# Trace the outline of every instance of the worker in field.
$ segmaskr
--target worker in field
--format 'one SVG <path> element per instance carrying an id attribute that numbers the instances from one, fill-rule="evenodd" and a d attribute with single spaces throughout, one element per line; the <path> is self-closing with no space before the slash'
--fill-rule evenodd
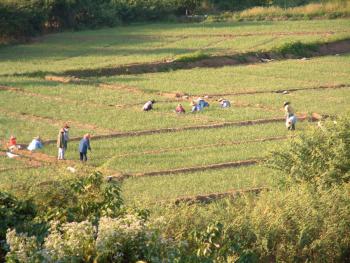
<path id="1" fill-rule="evenodd" d="M 176 113 L 181 114 L 185 113 L 185 110 L 181 104 L 178 104 L 175 110 Z"/>
<path id="2" fill-rule="evenodd" d="M 221 98 L 218 100 L 220 104 L 221 109 L 222 108 L 227 108 L 231 107 L 231 104 L 229 100 L 222 98 Z"/>
<path id="3" fill-rule="evenodd" d="M 295 125 L 297 121 L 297 119 L 294 113 L 294 110 L 290 104 L 290 102 L 284 102 L 284 107 L 286 119 L 286 126 L 288 130 L 295 130 Z"/>
<path id="4" fill-rule="evenodd" d="M 209 107 L 209 103 L 200 97 L 197 99 L 197 103 L 200 107 L 202 109 L 205 107 Z"/>
<path id="5" fill-rule="evenodd" d="M 87 151 L 90 150 L 91 152 L 90 141 L 90 134 L 85 134 L 83 138 L 80 142 L 79 145 L 80 161 L 85 162 L 87 161 Z"/>
<path id="6" fill-rule="evenodd" d="M 197 103 L 194 101 L 192 101 L 190 105 L 192 107 L 191 111 L 192 113 L 197 112 L 202 110 L 201 106 Z"/>
<path id="7" fill-rule="evenodd" d="M 66 147 L 65 150 L 66 152 L 67 148 L 69 139 L 69 128 L 70 128 L 68 124 L 66 123 L 63 128 L 64 132 L 64 138 Z"/>
<path id="8" fill-rule="evenodd" d="M 142 109 L 144 111 L 149 111 L 153 109 L 153 105 L 155 102 L 155 100 L 150 100 L 152 101 L 147 101 L 144 105 Z"/>
<path id="9" fill-rule="evenodd" d="M 21 146 L 17 145 L 16 137 L 12 135 L 11 135 L 8 144 L 7 142 L 7 147 L 10 152 L 12 152 L 19 149 L 20 147 Z"/>
<path id="10" fill-rule="evenodd" d="M 28 150 L 32 152 L 36 150 L 44 148 L 43 147 L 43 146 L 40 136 L 37 136 L 33 138 L 33 139 L 27 148 Z"/>
<path id="11" fill-rule="evenodd" d="M 67 141 L 65 140 L 64 129 L 65 128 L 61 128 L 58 135 L 57 140 L 58 156 L 58 160 L 65 160 L 65 156 L 64 158 L 66 147 L 67 149 Z"/>

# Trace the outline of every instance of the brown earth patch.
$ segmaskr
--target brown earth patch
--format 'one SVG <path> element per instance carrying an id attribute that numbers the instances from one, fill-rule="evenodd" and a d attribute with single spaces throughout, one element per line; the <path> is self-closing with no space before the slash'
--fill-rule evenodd
<path id="1" fill-rule="evenodd" d="M 47 75 L 46 77 L 45 75 L 45 80 L 49 81 L 65 83 L 78 83 L 82 82 L 82 80 L 73 76 L 65 76 L 67 77 L 57 76 Z"/>

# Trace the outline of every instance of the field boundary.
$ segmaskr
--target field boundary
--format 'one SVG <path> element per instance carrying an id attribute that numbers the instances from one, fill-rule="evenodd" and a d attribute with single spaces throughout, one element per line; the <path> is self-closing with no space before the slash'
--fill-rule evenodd
<path id="1" fill-rule="evenodd" d="M 136 178 L 145 177 L 158 176 L 162 176 L 178 174 L 183 173 L 189 173 L 199 171 L 211 170 L 216 169 L 231 168 L 235 167 L 248 166 L 255 165 L 264 160 L 264 159 L 260 158 L 258 159 L 253 159 L 236 161 L 221 163 L 217 163 L 206 165 L 181 168 L 171 169 L 167 170 L 155 171 L 141 173 L 127 174 L 122 174 L 112 175 L 111 178 L 121 181 L 131 177 Z"/>
<path id="2" fill-rule="evenodd" d="M 113 156 L 109 159 L 107 160 L 109 161 L 113 159 L 118 158 L 137 156 L 141 156 L 147 154 L 160 154 L 170 152 L 180 152 L 184 150 L 199 149 L 211 148 L 213 147 L 220 146 L 241 145 L 241 144 L 256 143 L 262 142 L 273 141 L 285 140 L 289 138 L 293 138 L 293 135 L 292 137 L 286 136 L 275 136 L 271 137 L 268 137 L 252 139 L 248 140 L 234 141 L 228 141 L 220 143 L 206 144 L 198 145 L 194 146 L 167 148 L 163 148 L 159 149 L 140 152 L 132 153 L 121 154 Z"/>
<path id="3" fill-rule="evenodd" d="M 181 196 L 177 198 L 173 201 L 175 205 L 179 205 L 183 203 L 185 203 L 188 205 L 199 203 L 209 203 L 215 201 L 219 199 L 228 198 L 234 199 L 239 197 L 245 194 L 258 194 L 262 192 L 263 191 L 268 191 L 271 189 L 268 187 L 255 187 L 257 188 L 239 189 L 234 189 L 223 192 L 219 192 L 189 196 Z"/>
<path id="4" fill-rule="evenodd" d="M 221 128 L 235 126 L 247 126 L 279 122 L 285 121 L 285 117 L 279 117 L 277 118 L 262 119 L 231 122 L 225 122 L 216 124 L 202 125 L 192 126 L 188 126 L 172 128 L 165 128 L 149 130 L 145 130 L 122 132 L 112 133 L 108 134 L 104 134 L 92 136 L 92 140 L 98 140 L 112 138 L 133 137 L 147 135 L 165 133 L 180 132 L 190 130 L 213 129 L 217 128 Z M 51 144 L 56 143 L 56 139 L 50 139 L 52 140 L 47 140 L 42 143 L 46 144 Z M 77 141 L 81 139 L 81 137 L 72 137 L 69 141 Z M 301 116 L 297 118 L 302 121 L 306 119 L 306 116 Z"/>

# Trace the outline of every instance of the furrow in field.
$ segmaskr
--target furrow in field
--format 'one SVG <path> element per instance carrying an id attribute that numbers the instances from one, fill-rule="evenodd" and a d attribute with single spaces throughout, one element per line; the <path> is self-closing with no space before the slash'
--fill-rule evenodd
<path id="1" fill-rule="evenodd" d="M 294 92 L 312 90 L 334 89 L 346 88 L 350 88 L 350 84 L 341 84 L 337 85 L 324 85 L 312 87 L 298 88 L 292 88 L 281 90 L 272 90 L 254 91 L 240 92 L 226 93 L 206 94 L 205 95 L 210 97 L 219 97 L 226 96 L 251 95 L 262 94 L 275 93 Z M 204 95 L 192 95 L 193 97 L 197 97 L 204 96 Z"/>
<path id="2" fill-rule="evenodd" d="M 206 125 L 191 126 L 174 128 L 166 128 L 150 130 L 133 131 L 127 132 L 122 132 L 106 134 L 97 135 L 93 136 L 93 139 L 96 140 L 112 138 L 133 137 L 138 136 L 149 135 L 159 133 L 164 133 L 179 132 L 189 130 L 212 129 L 227 127 L 234 126 L 246 126 L 263 124 L 270 123 L 280 122 L 285 121 L 285 118 L 272 118 L 268 119 L 263 119 L 243 121 L 233 122 L 225 122 L 216 124 Z M 52 140 L 48 140 L 43 143 L 47 144 L 51 144 L 56 142 L 56 138 Z M 81 137 L 70 138 L 70 141 L 77 141 L 81 139 Z M 300 116 L 298 119 L 302 121 L 306 119 L 306 116 Z"/>
<path id="3" fill-rule="evenodd" d="M 147 172 L 143 173 L 127 174 L 117 174 L 111 178 L 118 180 L 123 180 L 130 177 L 146 177 L 164 175 L 168 175 L 184 173 L 189 173 L 193 172 L 200 171 L 215 169 L 221 169 L 231 167 L 229 168 L 246 166 L 255 165 L 264 160 L 262 159 L 253 159 L 249 160 L 244 160 L 231 162 L 219 163 L 212 164 L 200 166 L 191 167 L 187 167 L 174 169 Z"/>
<path id="4" fill-rule="evenodd" d="M 208 203 L 221 199 L 226 198 L 230 198 L 234 199 L 239 197 L 245 194 L 258 194 L 263 191 L 267 191 L 271 189 L 267 187 L 257 187 L 259 188 L 239 189 L 235 189 L 224 192 L 205 194 L 198 195 L 192 196 L 183 196 L 179 197 L 173 201 L 176 205 L 178 205 L 182 203 L 190 204 L 201 203 Z"/>
<path id="5" fill-rule="evenodd" d="M 59 128 L 63 127 L 64 124 L 67 123 L 70 125 L 74 125 L 77 129 L 82 129 L 93 130 L 101 134 L 108 134 L 116 132 L 113 130 L 98 127 L 94 125 L 82 123 L 70 120 L 60 120 L 52 118 L 29 114 L 22 112 L 18 113 L 18 112 L 11 111 L 1 108 L 0 107 L 0 112 L 5 115 L 9 117 L 16 118 L 27 121 L 36 122 L 41 122 L 46 123 L 50 125 L 55 126 Z M 52 141 L 57 141 L 55 140 L 49 140 Z"/>
<path id="6" fill-rule="evenodd" d="M 191 34 L 179 35 L 176 37 L 183 36 L 181 37 L 192 38 L 215 38 L 219 37 L 228 38 L 245 37 L 252 36 L 293 36 L 314 35 L 333 35 L 339 33 L 345 33 L 350 32 L 349 30 L 341 30 L 337 31 L 304 31 L 282 32 L 253 32 L 237 34 L 232 34 L 228 33 L 224 34 Z M 169 35 L 162 35 L 162 37 L 173 37 L 175 36 Z"/>
<path id="7" fill-rule="evenodd" d="M 149 63 L 137 63 L 114 67 L 108 67 L 92 69 L 69 70 L 62 73 L 63 76 L 75 76 L 80 77 L 126 75 L 162 72 L 172 70 L 187 69 L 191 69 L 199 67 L 210 68 L 217 68 L 227 66 L 232 66 L 264 62 L 264 59 L 268 59 L 283 60 L 289 58 L 298 58 L 290 53 L 288 56 L 271 51 L 267 52 L 252 52 L 236 54 L 229 54 L 218 56 L 212 56 L 208 58 L 192 62 L 186 62 L 172 61 L 168 62 L 161 61 Z M 320 44 L 317 51 L 310 53 L 310 57 L 316 57 L 350 52 L 350 39 L 333 42 Z"/>
<path id="8" fill-rule="evenodd" d="M 249 140 L 239 141 L 228 141 L 219 143 L 209 144 L 198 145 L 194 146 L 167 148 L 146 151 L 134 153 L 129 153 L 116 155 L 112 157 L 112 159 L 117 158 L 136 156 L 146 155 L 149 154 L 160 154 L 168 152 L 181 152 L 187 150 L 196 149 L 200 149 L 216 147 L 223 146 L 237 145 L 251 143 L 256 143 L 270 141 L 275 141 L 284 140 L 291 137 L 283 136 L 276 136 L 274 137 L 270 137 L 253 139 Z"/>

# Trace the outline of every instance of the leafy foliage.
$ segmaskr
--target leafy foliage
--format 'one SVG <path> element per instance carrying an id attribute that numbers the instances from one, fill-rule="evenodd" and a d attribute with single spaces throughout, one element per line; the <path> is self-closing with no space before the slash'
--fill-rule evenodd
<path id="1" fill-rule="evenodd" d="M 324 186 L 329 186 L 335 184 L 341 184 L 345 182 L 349 182 L 350 176 L 350 117 L 343 117 L 336 121 L 328 121 L 320 123 L 318 127 L 313 129 L 304 135 L 299 136 L 288 144 L 282 149 L 271 153 L 271 157 L 268 162 L 269 166 L 284 173 L 284 175 L 297 182 L 310 182 L 314 184 L 320 184 Z"/>

